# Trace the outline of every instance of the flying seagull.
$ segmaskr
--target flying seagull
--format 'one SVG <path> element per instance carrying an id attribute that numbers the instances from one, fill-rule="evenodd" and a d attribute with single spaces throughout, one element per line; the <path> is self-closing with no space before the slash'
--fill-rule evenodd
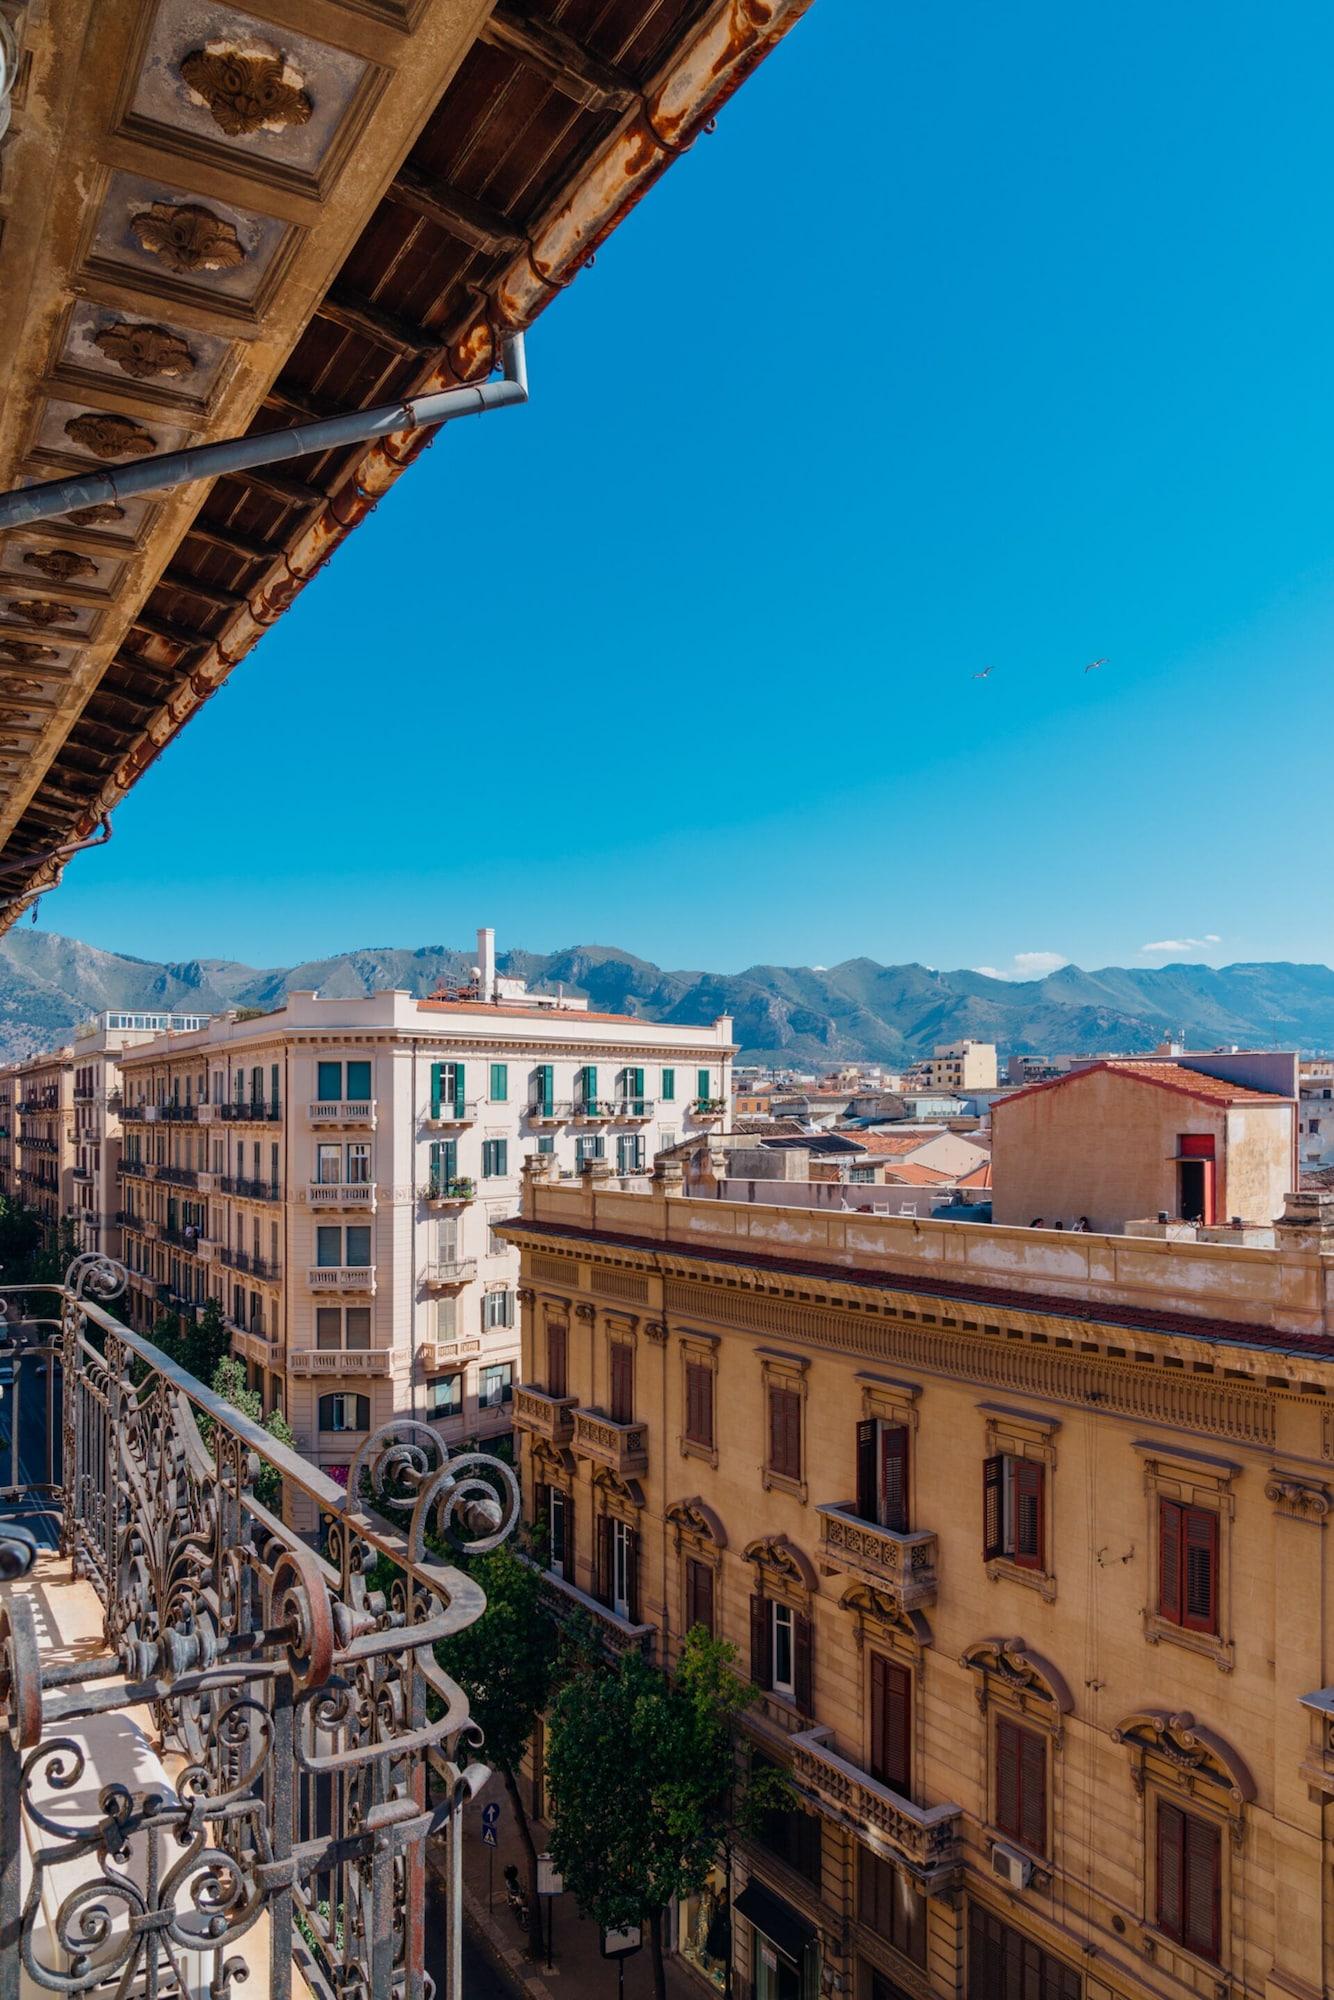
<path id="1" fill-rule="evenodd" d="M 991 675 L 993 668 L 989 665 L 988 667 L 972 674 L 971 678 L 976 679 L 986 679 Z"/>
<path id="2" fill-rule="evenodd" d="M 1083 670 L 1085 674 L 1098 669 L 1108 663 L 1109 656 L 1104 656 L 1087 663 Z"/>

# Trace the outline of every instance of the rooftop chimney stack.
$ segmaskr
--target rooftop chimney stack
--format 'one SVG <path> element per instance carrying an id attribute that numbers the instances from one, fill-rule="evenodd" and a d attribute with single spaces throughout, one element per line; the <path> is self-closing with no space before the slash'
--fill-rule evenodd
<path id="1" fill-rule="evenodd" d="M 490 1003 L 495 1000 L 496 977 L 495 952 L 495 934 L 493 928 L 479 928 L 477 934 L 477 962 L 480 969 L 479 996 L 483 1003 Z"/>

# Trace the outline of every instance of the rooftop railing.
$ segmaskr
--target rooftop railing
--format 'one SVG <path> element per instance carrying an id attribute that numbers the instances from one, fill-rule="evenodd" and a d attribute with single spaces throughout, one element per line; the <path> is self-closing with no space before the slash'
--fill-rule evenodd
<path id="1" fill-rule="evenodd" d="M 107 1259 L 85 1254 L 60 1286 L 0 1290 L 0 1938 L 0 2000 L 31 1991 L 206 1994 L 222 2000 L 245 1978 L 282 2000 L 302 1981 L 319 2000 L 359 1993 L 423 2000 L 427 1836 L 448 1829 L 447 1874 L 459 1868 L 462 1803 L 488 1775 L 463 1757 L 476 1736 L 462 1692 L 436 1664 L 435 1643 L 473 1623 L 485 1606 L 477 1584 L 426 1547 L 494 1548 L 518 1518 L 519 1492 L 510 1469 L 476 1451 L 451 1457 L 432 1427 L 403 1419 L 368 1436 L 340 1485 L 214 1395 L 96 1303 L 120 1292 L 126 1273 Z M 102 1632 L 61 1647 L 51 1625 L 58 1585 L 96 1595 Z M 431 1918 L 448 1926 L 444 2000 L 462 1993 L 456 1880 Z M 321 1521 L 317 1548 L 284 1523 L 294 1504 Z M 440 1804 L 428 1803 L 427 1764 L 445 1785 Z M 162 1758 L 133 1716 L 148 1710 Z"/>

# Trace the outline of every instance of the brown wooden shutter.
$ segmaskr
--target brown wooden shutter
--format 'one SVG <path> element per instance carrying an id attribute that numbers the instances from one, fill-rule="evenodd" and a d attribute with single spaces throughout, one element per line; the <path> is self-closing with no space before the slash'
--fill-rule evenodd
<path id="1" fill-rule="evenodd" d="M 549 1322 L 547 1329 L 547 1393 L 555 1398 L 567 1395 L 567 1329 L 563 1323 Z"/>
<path id="2" fill-rule="evenodd" d="M 900 1533 L 908 1532 L 908 1458 L 909 1434 L 906 1426 L 887 1426 L 882 1427 L 880 1443 L 883 1478 L 883 1526 Z"/>
<path id="3" fill-rule="evenodd" d="M 1002 1486 L 1005 1460 L 999 1454 L 984 1460 L 984 1559 L 991 1559 L 1003 1555 L 1003 1495 Z"/>
<path id="4" fill-rule="evenodd" d="M 1159 1613 L 1165 1619 L 1178 1624 L 1182 1621 L 1181 1526 L 1183 1510 L 1177 1502 L 1160 1498 L 1159 1507 Z"/>
<path id="5" fill-rule="evenodd" d="M 686 1435 L 689 1440 L 711 1448 L 713 1444 L 712 1370 L 704 1364 L 686 1363 Z"/>
<path id="6" fill-rule="evenodd" d="M 612 1519 L 604 1514 L 596 1518 L 596 1595 L 605 1606 L 611 1606 L 613 1589 L 612 1532 Z"/>
<path id="7" fill-rule="evenodd" d="M 575 1512 L 576 1506 L 574 1490 L 567 1490 L 565 1494 L 565 1550 L 564 1573 L 565 1579 L 571 1583 L 576 1583 L 575 1560 L 576 1550 L 575 1527 Z"/>
<path id="8" fill-rule="evenodd" d="M 812 1626 L 810 1618 L 796 1613 L 793 1618 L 794 1696 L 795 1705 L 803 1715 L 810 1716 L 814 1713 L 813 1702 Z"/>
<path id="9" fill-rule="evenodd" d="M 1046 1852 L 1046 1739 L 1032 1731 L 1022 1731 L 1020 1752 L 1021 1836 L 1024 1845 L 1039 1855 Z"/>
<path id="10" fill-rule="evenodd" d="M 772 1683 L 772 1658 L 770 1608 L 768 1601 L 757 1592 L 751 1599 L 751 1678 L 758 1687 L 769 1691 Z"/>
<path id="11" fill-rule="evenodd" d="M 770 1426 L 770 1470 L 782 1477 L 799 1480 L 801 1476 L 801 1398 L 798 1391 L 774 1387 L 770 1392 L 769 1408 Z"/>
<path id="12" fill-rule="evenodd" d="M 1194 1815 L 1184 1814 L 1183 1888 L 1184 1945 L 1203 1956 L 1216 1961 L 1220 1948 L 1221 1882 L 1220 1830 L 1216 1825 Z"/>
<path id="13" fill-rule="evenodd" d="M 549 1523 L 549 1500 L 550 1488 L 545 1482 L 536 1481 L 533 1488 L 533 1518 L 534 1526 L 539 1528 L 544 1527 Z"/>
<path id="14" fill-rule="evenodd" d="M 903 1796 L 911 1796 L 911 1746 L 912 1680 L 907 1668 L 878 1654 L 871 1655 L 871 1742 L 872 1776 Z"/>
<path id="15" fill-rule="evenodd" d="M 1157 1923 L 1169 1937 L 1180 1941 L 1183 1935 L 1184 1910 L 1182 1886 L 1185 1816 L 1180 1809 L 1160 1798 L 1157 1805 L 1156 1825 Z"/>
<path id="16" fill-rule="evenodd" d="M 1014 1542 L 1013 1559 L 1016 1565 L 1040 1570 L 1043 1566 L 1043 1491 L 1045 1467 L 1039 1463 L 1021 1459 L 1012 1461 L 1014 1472 Z"/>
<path id="17" fill-rule="evenodd" d="M 1218 1516 L 1207 1509 L 1188 1507 L 1180 1511 L 1184 1514 L 1183 1562 L 1182 1624 L 1191 1629 L 1208 1632 L 1217 1631 Z"/>
<path id="18" fill-rule="evenodd" d="M 614 1421 L 624 1423 L 633 1422 L 634 1405 L 633 1347 L 626 1341 L 613 1341 L 610 1348 L 611 1362 L 611 1415 Z"/>
<path id="19" fill-rule="evenodd" d="M 713 1612 L 713 1593 L 714 1579 L 712 1570 L 706 1563 L 688 1558 L 686 1566 L 686 1631 L 698 1625 L 703 1626 L 712 1637 L 714 1631 Z"/>
<path id="20" fill-rule="evenodd" d="M 634 1624 L 639 1624 L 639 1532 L 630 1528 L 626 1533 L 626 1599 L 628 1620 Z"/>
<path id="21" fill-rule="evenodd" d="M 858 1422 L 856 1429 L 857 1473 L 857 1513 L 861 1519 L 871 1522 L 878 1520 L 877 1503 L 877 1467 L 876 1460 L 878 1423 L 873 1419 Z"/>
<path id="22" fill-rule="evenodd" d="M 1021 1821 L 1020 1804 L 1020 1732 L 1015 1724 L 1003 1717 L 998 1720 L 996 1730 L 996 1823 L 1002 1832 L 1015 1839 L 1020 1838 Z"/>

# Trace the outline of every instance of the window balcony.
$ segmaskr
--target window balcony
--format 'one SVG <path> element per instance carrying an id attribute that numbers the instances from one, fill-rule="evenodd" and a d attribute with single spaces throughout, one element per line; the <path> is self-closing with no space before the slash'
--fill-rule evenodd
<path id="1" fill-rule="evenodd" d="M 198 1176 L 196 1170 L 175 1166 L 163 1165 L 158 1168 L 156 1178 L 160 1181 L 174 1185 L 192 1188 L 197 1188 Z"/>
<path id="2" fill-rule="evenodd" d="M 233 1100 L 220 1104 L 217 1108 L 223 1122 L 243 1124 L 268 1124 L 281 1122 L 281 1104 L 262 1100 Z M 181 1107 L 188 1115 L 190 1107 Z"/>
<path id="3" fill-rule="evenodd" d="M 458 1104 L 451 1100 L 442 1100 L 438 1107 L 428 1110 L 423 1118 L 423 1124 L 430 1129 L 460 1128 L 473 1124 L 479 1115 L 481 1100 L 473 1100 Z"/>
<path id="4" fill-rule="evenodd" d="M 609 1100 L 585 1099 L 573 1104 L 570 1114 L 570 1122 L 582 1124 L 604 1123 L 612 1120 L 616 1115 L 616 1106 Z"/>
<path id="5" fill-rule="evenodd" d="M 277 1336 L 267 1330 L 261 1318 L 248 1324 L 243 1320 L 238 1320 L 224 1311 L 224 1323 L 231 1337 L 234 1354 L 268 1364 L 276 1354 Z"/>
<path id="6" fill-rule="evenodd" d="M 221 1184 L 223 1193 L 243 1198 L 268 1202 L 277 1202 L 280 1198 L 280 1188 L 277 1182 L 229 1176 L 223 1176 Z"/>
<path id="7" fill-rule="evenodd" d="M 531 1124 L 544 1127 L 552 1127 L 568 1121 L 572 1114 L 572 1104 L 567 1101 L 559 1102 L 551 1100 L 530 1102 L 526 1107 L 525 1114 Z"/>
<path id="8" fill-rule="evenodd" d="M 376 1208 L 376 1188 L 374 1182 L 356 1183 L 313 1183 L 308 1186 L 307 1195 L 308 1205 L 324 1209 L 354 1209 L 373 1212 Z"/>
<path id="9" fill-rule="evenodd" d="M 652 1114 L 652 1102 L 645 1098 L 626 1098 L 618 1101 L 615 1114 L 618 1121 L 646 1121 Z"/>
<path id="10" fill-rule="evenodd" d="M 423 1341 L 418 1344 L 418 1353 L 423 1371 L 428 1374 L 455 1369 L 463 1362 L 480 1354 L 482 1342 L 478 1337 L 445 1341 Z"/>
<path id="11" fill-rule="evenodd" d="M 423 1285 L 429 1291 L 442 1291 L 452 1289 L 470 1282 L 476 1277 L 478 1267 L 476 1257 L 435 1262 L 425 1267 L 422 1274 Z"/>
<path id="12" fill-rule="evenodd" d="M 72 1178 L 78 1182 L 91 1182 L 93 1176 L 91 1168 L 83 1166 L 75 1166 L 72 1170 Z"/>
<path id="13" fill-rule="evenodd" d="M 819 1505 L 816 1510 L 821 1519 L 821 1540 L 818 1553 L 821 1562 L 893 1596 L 904 1612 L 935 1604 L 937 1592 L 937 1537 L 934 1531 L 897 1532 L 859 1518 L 850 1503 Z"/>
<path id="14" fill-rule="evenodd" d="M 392 1371 L 393 1350 L 384 1346 L 364 1349 L 349 1349 L 288 1348 L 287 1365 L 290 1374 L 306 1376 L 385 1376 Z"/>
<path id="15" fill-rule="evenodd" d="M 76 1102 L 91 1102 L 97 1093 L 92 1086 L 76 1086 L 73 1091 L 73 1097 Z"/>
<path id="16" fill-rule="evenodd" d="M 136 1124 L 150 1121 L 150 1113 L 155 1113 L 155 1108 L 141 1103 L 124 1103 L 121 1109 L 120 1116 L 123 1124 Z"/>
<path id="17" fill-rule="evenodd" d="M 275 1281 L 281 1276 L 281 1267 L 278 1261 L 235 1248 L 222 1248 L 219 1253 L 220 1262 L 228 1269 L 266 1281 Z"/>
<path id="18" fill-rule="evenodd" d="M 200 1242 L 199 1231 L 195 1227 L 177 1228 L 162 1225 L 157 1232 L 159 1239 L 164 1242 L 186 1250 L 192 1254 L 198 1254 Z"/>
<path id="19" fill-rule="evenodd" d="M 423 1198 L 429 1206 L 442 1208 L 465 1204 L 475 1199 L 476 1187 L 473 1178 L 457 1177 L 441 1181 L 431 1179 L 423 1192 Z"/>
<path id="20" fill-rule="evenodd" d="M 512 1410 L 513 1426 L 554 1445 L 565 1445 L 573 1438 L 576 1396 L 554 1397 L 538 1389 L 516 1385 Z"/>
<path id="21" fill-rule="evenodd" d="M 691 1115 L 698 1120 L 711 1121 L 722 1116 L 726 1109 L 726 1101 L 720 1098 L 697 1098 L 691 1102 L 689 1107 Z"/>
<path id="22" fill-rule="evenodd" d="M 549 1570 L 541 1569 L 527 1557 L 520 1557 L 531 1567 L 538 1570 L 544 1606 L 560 1624 L 576 1619 L 590 1623 L 604 1651 L 613 1658 L 636 1650 L 651 1659 L 655 1630 L 652 1625 L 632 1623 L 594 1597 Z"/>
<path id="23" fill-rule="evenodd" d="M 308 1284 L 313 1291 L 340 1293 L 375 1293 L 375 1266 L 330 1266 L 308 1267 Z"/>
<path id="24" fill-rule="evenodd" d="M 196 1122 L 197 1108 L 193 1102 L 183 1103 L 173 1101 L 159 1108 L 158 1115 L 160 1120 L 168 1122 Z"/>
<path id="25" fill-rule="evenodd" d="M 861 1840 L 882 1852 L 887 1848 L 904 1871 L 926 1892 L 940 1892 L 959 1878 L 963 1860 L 961 1843 L 963 1808 L 955 1803 L 923 1808 L 884 1785 L 830 1748 L 831 1731 L 820 1726 L 789 1737 L 794 1782 L 842 1827 L 851 1826 Z"/>
<path id="26" fill-rule="evenodd" d="M 573 1412 L 573 1448 L 576 1455 L 607 1467 L 622 1477 L 647 1471 L 648 1463 L 646 1424 L 619 1422 L 593 1409 L 575 1408 Z"/>
<path id="27" fill-rule="evenodd" d="M 311 1123 L 322 1126 L 345 1125 L 374 1126 L 376 1122 L 376 1100 L 349 1100 L 327 1101 L 321 1100 L 308 1104 L 308 1115 Z"/>

